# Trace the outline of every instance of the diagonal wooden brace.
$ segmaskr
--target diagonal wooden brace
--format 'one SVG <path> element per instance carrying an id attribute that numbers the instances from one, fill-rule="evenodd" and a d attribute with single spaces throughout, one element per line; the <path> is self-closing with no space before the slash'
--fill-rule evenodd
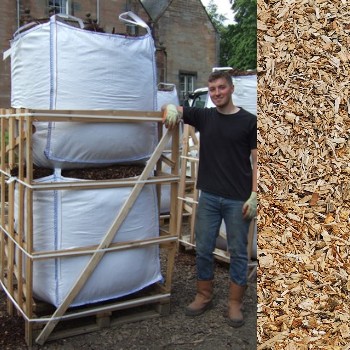
<path id="1" fill-rule="evenodd" d="M 145 184 L 145 180 L 147 180 L 155 167 L 172 134 L 172 131 L 167 130 L 160 141 L 139 178 L 137 183 L 134 186 L 128 198 L 119 212 L 115 220 L 98 247 L 96 251 L 91 257 L 88 263 L 78 278 L 76 282 L 63 301 L 52 315 L 50 319 L 36 339 L 36 344 L 43 345 L 59 321 L 59 318 L 64 314 L 87 281 L 103 257 L 105 252 L 100 250 L 108 248 L 114 238 L 116 232 L 123 222 L 133 205 Z"/>

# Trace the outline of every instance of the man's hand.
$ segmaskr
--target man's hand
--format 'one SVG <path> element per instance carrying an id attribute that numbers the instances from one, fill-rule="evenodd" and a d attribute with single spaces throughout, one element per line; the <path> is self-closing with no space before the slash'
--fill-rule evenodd
<path id="1" fill-rule="evenodd" d="M 257 213 L 257 194 L 256 192 L 252 192 L 249 198 L 244 204 L 242 210 L 243 218 L 249 220 L 255 217 Z"/>
<path id="2" fill-rule="evenodd" d="M 172 104 L 168 104 L 162 108 L 163 112 L 162 118 L 162 122 L 165 124 L 166 128 L 168 128 L 171 130 L 173 128 L 180 122 L 181 118 L 181 113 L 178 111 L 176 106 Z"/>

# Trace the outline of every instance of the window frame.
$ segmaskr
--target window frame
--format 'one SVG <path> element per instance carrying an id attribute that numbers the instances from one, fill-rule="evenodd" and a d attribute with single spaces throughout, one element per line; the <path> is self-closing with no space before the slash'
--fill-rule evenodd
<path id="1" fill-rule="evenodd" d="M 179 96 L 180 104 L 182 104 L 188 97 L 189 93 L 193 92 L 195 90 L 195 86 L 197 77 L 197 73 L 195 72 L 181 71 L 179 73 Z"/>
<path id="2" fill-rule="evenodd" d="M 47 8 L 49 13 L 53 8 L 55 14 L 59 13 L 64 14 L 70 15 L 68 5 L 69 7 L 69 1 L 67 0 L 47 0 Z"/>

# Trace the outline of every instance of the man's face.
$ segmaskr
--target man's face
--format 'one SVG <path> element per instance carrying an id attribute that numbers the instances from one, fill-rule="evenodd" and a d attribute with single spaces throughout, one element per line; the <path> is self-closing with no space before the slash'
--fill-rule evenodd
<path id="1" fill-rule="evenodd" d="M 216 80 L 208 83 L 208 88 L 210 96 L 212 100 L 215 105 L 216 106 L 221 108 L 226 106 L 230 103 L 232 96 L 231 96 L 234 90 L 233 86 L 228 84 L 228 83 L 224 78 L 220 78 Z"/>

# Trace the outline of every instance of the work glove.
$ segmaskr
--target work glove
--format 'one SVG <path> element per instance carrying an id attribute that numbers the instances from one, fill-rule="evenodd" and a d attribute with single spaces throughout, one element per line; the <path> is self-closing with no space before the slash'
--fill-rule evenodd
<path id="1" fill-rule="evenodd" d="M 181 113 L 179 113 L 175 105 L 173 104 L 168 104 L 163 111 L 162 120 L 163 123 L 165 124 L 166 128 L 172 129 L 173 128 L 180 122 L 181 118 Z"/>
<path id="2" fill-rule="evenodd" d="M 242 210 L 243 218 L 247 220 L 250 220 L 256 216 L 257 212 L 257 194 L 256 192 L 252 192 L 249 198 L 244 204 Z"/>

